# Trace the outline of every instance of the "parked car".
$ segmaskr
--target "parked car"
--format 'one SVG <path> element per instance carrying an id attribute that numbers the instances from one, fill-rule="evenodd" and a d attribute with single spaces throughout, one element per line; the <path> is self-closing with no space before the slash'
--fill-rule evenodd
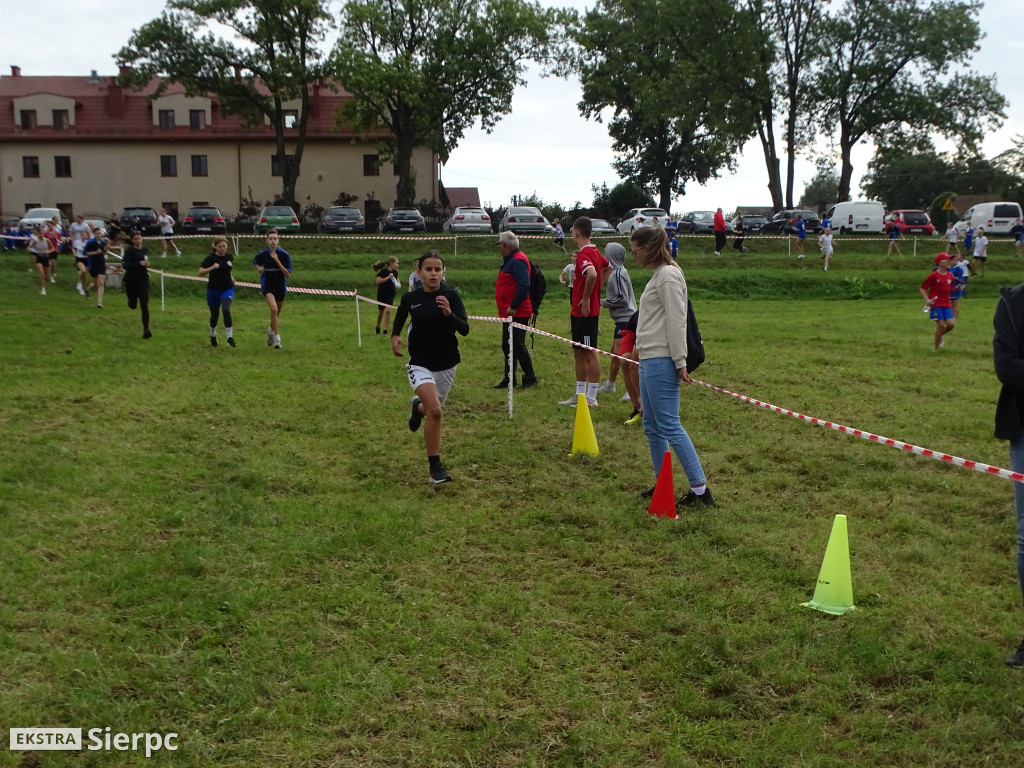
<path id="1" fill-rule="evenodd" d="M 664 228 L 668 218 L 668 213 L 660 208 L 635 208 L 627 212 L 622 220 L 616 226 L 616 231 L 620 234 L 630 234 L 636 229 L 643 226 L 651 226 Z"/>
<path id="2" fill-rule="evenodd" d="M 920 210 L 910 210 L 900 209 L 889 212 L 885 226 L 885 230 L 888 234 L 894 227 L 899 229 L 901 235 L 916 234 L 931 236 L 936 232 L 927 212 Z"/>
<path id="3" fill-rule="evenodd" d="M 378 224 L 378 231 L 382 233 L 391 232 L 426 232 L 425 219 L 416 208 L 396 207 L 385 212 Z"/>
<path id="4" fill-rule="evenodd" d="M 492 232 L 490 216 L 482 207 L 469 207 L 457 207 L 449 218 L 443 223 L 443 230 L 451 234 L 469 232 L 477 232 L 488 233 Z"/>
<path id="5" fill-rule="evenodd" d="M 691 211 L 680 217 L 677 226 L 677 232 L 681 234 L 710 234 L 714 232 L 714 211 Z"/>
<path id="6" fill-rule="evenodd" d="M 517 234 L 545 234 L 553 231 L 553 226 L 546 219 L 538 208 L 526 206 L 509 207 L 499 224 L 498 232 L 511 231 Z"/>
<path id="7" fill-rule="evenodd" d="M 29 210 L 22 216 L 18 222 L 19 228 L 30 230 L 35 226 L 50 222 L 54 216 L 58 216 L 62 227 L 66 231 L 70 224 L 68 219 L 58 208 L 34 208 Z"/>
<path id="8" fill-rule="evenodd" d="M 808 234 L 816 233 L 820 230 L 821 220 L 814 211 L 787 209 L 778 212 L 767 222 L 761 227 L 760 234 L 796 234 L 796 220 L 798 215 L 802 217 Z M 835 222 L 832 227 L 835 228 Z"/>
<path id="9" fill-rule="evenodd" d="M 154 208 L 139 206 L 127 206 L 122 209 L 119 219 L 119 225 L 125 233 L 137 231 L 144 235 L 160 234 L 160 226 L 157 220 L 158 216 Z"/>
<path id="10" fill-rule="evenodd" d="M 991 202 L 977 204 L 966 211 L 955 226 L 962 238 L 969 225 L 976 230 L 980 227 L 984 228 L 987 235 L 1008 235 L 1016 220 L 1022 217 L 1021 205 L 1015 202 Z"/>
<path id="11" fill-rule="evenodd" d="M 616 235 L 618 230 L 605 219 L 594 218 L 592 220 L 592 234 L 597 235 Z"/>
<path id="12" fill-rule="evenodd" d="M 332 206 L 325 211 L 318 221 L 317 228 L 319 232 L 327 234 L 347 232 L 365 232 L 365 218 L 359 209 L 348 206 Z"/>
<path id="13" fill-rule="evenodd" d="M 195 206 L 188 210 L 182 220 L 182 232 L 187 235 L 204 234 L 225 235 L 227 230 L 225 219 L 217 207 Z"/>
<path id="14" fill-rule="evenodd" d="M 747 233 L 759 233 L 764 225 L 767 221 L 766 217 L 759 215 L 747 215 L 745 216 L 735 217 L 730 224 L 730 232 L 735 232 L 742 228 L 742 232 Z"/>
<path id="15" fill-rule="evenodd" d="M 300 229 L 300 222 L 294 210 L 288 206 L 265 206 L 254 223 L 254 234 L 263 234 L 273 228 L 282 233 L 298 233 Z"/>
<path id="16" fill-rule="evenodd" d="M 852 233 L 880 233 L 884 231 L 884 206 L 878 201 L 845 201 L 836 204 L 829 208 L 824 217 L 829 222 L 833 231 L 841 234 Z"/>

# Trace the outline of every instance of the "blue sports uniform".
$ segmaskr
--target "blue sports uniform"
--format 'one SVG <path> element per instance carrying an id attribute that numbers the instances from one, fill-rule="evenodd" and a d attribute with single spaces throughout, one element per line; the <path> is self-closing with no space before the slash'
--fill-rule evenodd
<path id="1" fill-rule="evenodd" d="M 798 239 L 806 239 L 806 227 L 805 223 L 802 219 L 798 219 L 796 223 L 796 232 Z"/>
<path id="2" fill-rule="evenodd" d="M 965 252 L 969 253 L 973 250 L 974 233 L 974 228 L 969 226 L 965 234 L 964 242 L 964 246 Z"/>

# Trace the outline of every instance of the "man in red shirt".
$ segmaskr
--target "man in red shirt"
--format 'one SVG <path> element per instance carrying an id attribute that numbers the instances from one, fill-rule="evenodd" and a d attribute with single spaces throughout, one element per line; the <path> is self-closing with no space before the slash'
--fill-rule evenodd
<path id="1" fill-rule="evenodd" d="M 713 224 L 715 239 L 715 255 L 718 256 L 726 245 L 726 225 L 723 214 L 722 208 L 719 207 L 714 215 L 714 224 Z"/>
<path id="2" fill-rule="evenodd" d="M 597 350 L 598 318 L 600 311 L 601 288 L 611 271 L 610 265 L 598 248 L 591 244 L 592 223 L 589 217 L 578 217 L 573 224 L 572 236 L 578 250 L 575 257 L 571 299 L 571 335 L 573 341 L 589 348 L 573 347 L 576 377 L 576 395 L 584 394 L 589 406 L 597 406 L 597 390 L 600 380 L 601 368 Z M 574 406 L 577 402 L 577 397 L 573 397 L 559 403 Z"/>
<path id="3" fill-rule="evenodd" d="M 955 280 L 954 276 L 947 271 L 953 257 L 946 253 L 940 253 L 934 258 L 938 269 L 929 274 L 920 287 L 921 294 L 930 308 L 930 318 L 936 321 L 936 327 L 934 339 L 934 347 L 936 351 L 944 346 L 943 336 L 954 329 L 955 321 L 950 296 Z"/>

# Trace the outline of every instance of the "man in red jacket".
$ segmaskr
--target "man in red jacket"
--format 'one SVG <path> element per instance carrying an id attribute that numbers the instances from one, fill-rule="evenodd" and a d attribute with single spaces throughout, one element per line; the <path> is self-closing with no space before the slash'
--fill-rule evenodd
<path id="1" fill-rule="evenodd" d="M 719 207 L 714 215 L 715 254 L 716 256 L 720 255 L 726 244 L 726 225 L 723 214 L 722 208 Z"/>
<path id="2" fill-rule="evenodd" d="M 530 296 L 531 266 L 525 254 L 520 250 L 517 236 L 511 230 L 500 233 L 497 245 L 503 260 L 496 282 L 495 296 L 499 317 L 510 317 L 523 326 L 527 325 L 533 310 Z M 517 362 L 523 371 L 522 389 L 528 388 L 537 384 L 531 358 L 525 343 L 526 328 L 511 328 L 509 323 L 502 323 L 502 346 L 505 374 L 503 380 L 496 385 L 494 389 L 507 389 L 510 381 L 515 385 L 515 367 Z M 513 355 L 511 372 L 508 365 L 510 335 Z"/>

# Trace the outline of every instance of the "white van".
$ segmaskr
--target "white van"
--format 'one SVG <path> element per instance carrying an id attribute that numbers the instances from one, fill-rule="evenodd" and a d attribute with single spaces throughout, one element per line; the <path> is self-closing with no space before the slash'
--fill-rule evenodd
<path id="1" fill-rule="evenodd" d="M 829 220 L 833 231 L 843 234 L 855 232 L 860 233 L 881 233 L 884 229 L 884 206 L 878 201 L 848 201 L 838 203 L 829 209 L 823 218 Z"/>
<path id="2" fill-rule="evenodd" d="M 1021 206 L 1015 202 L 992 202 L 977 204 L 966 211 L 961 218 L 954 226 L 962 238 L 969 225 L 976 230 L 980 227 L 984 228 L 987 235 L 1008 235 L 1018 218 L 1022 218 Z"/>

